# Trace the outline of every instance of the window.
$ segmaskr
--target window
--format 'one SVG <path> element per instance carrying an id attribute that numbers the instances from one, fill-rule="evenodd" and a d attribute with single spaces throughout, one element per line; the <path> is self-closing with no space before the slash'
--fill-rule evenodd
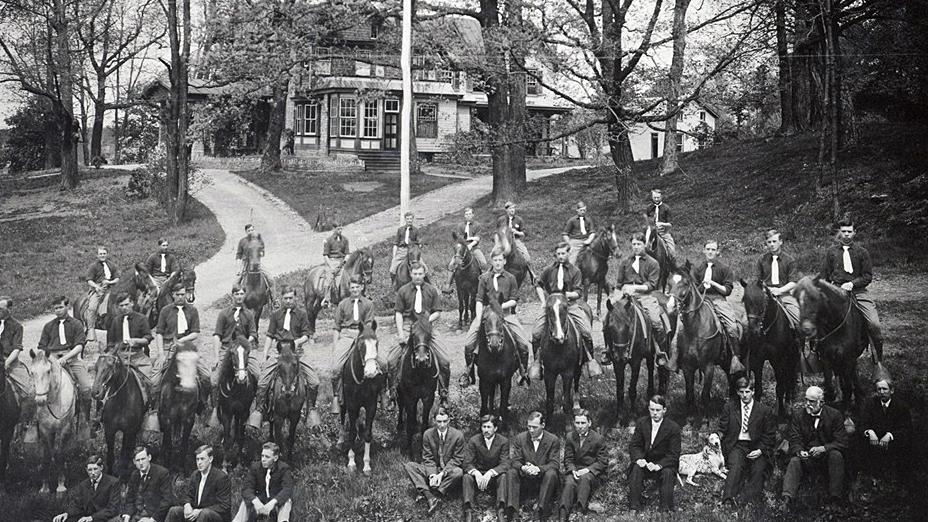
<path id="1" fill-rule="evenodd" d="M 700 121 L 705 121 L 706 119 L 706 112 L 704 111 L 700 111 L 699 113 L 699 117 Z"/>
<path id="2" fill-rule="evenodd" d="M 444 83 L 449 83 L 449 84 L 453 83 L 454 77 L 455 75 L 453 71 L 445 69 L 438 70 L 438 81 Z"/>
<path id="3" fill-rule="evenodd" d="M 313 63 L 314 72 L 319 75 L 326 76 L 331 74 L 331 59 L 321 59 L 317 60 Z"/>
<path id="4" fill-rule="evenodd" d="M 318 101 L 313 100 L 303 103 L 297 103 L 294 108 L 294 134 L 301 136 L 314 136 L 318 134 Z"/>
<path id="5" fill-rule="evenodd" d="M 384 100 L 384 112 L 389 113 L 399 113 L 399 100 L 394 98 L 389 98 Z"/>
<path id="6" fill-rule="evenodd" d="M 659 157 L 659 134 L 656 132 L 651 132 L 651 158 L 653 159 Z"/>
<path id="7" fill-rule="evenodd" d="M 416 107 L 416 136 L 424 138 L 437 138 L 437 103 L 419 103 Z"/>
<path id="8" fill-rule="evenodd" d="M 541 95 L 541 87 L 538 78 L 541 77 L 541 72 L 537 70 L 529 70 L 526 74 L 526 93 L 530 95 Z"/>
<path id="9" fill-rule="evenodd" d="M 335 137 L 339 135 L 339 127 L 340 123 L 338 105 L 338 98 L 336 95 L 332 95 L 329 100 L 328 110 L 329 118 L 329 137 Z"/>
<path id="10" fill-rule="evenodd" d="M 379 102 L 375 100 L 376 101 L 368 101 L 364 103 L 363 126 L 363 137 L 368 138 L 374 138 L 378 137 L 379 129 Z"/>
<path id="11" fill-rule="evenodd" d="M 357 104 L 355 98 L 339 98 L 339 107 L 338 114 L 340 122 L 339 127 L 339 136 L 346 137 L 354 137 L 357 133 Z"/>
<path id="12" fill-rule="evenodd" d="M 684 134 L 679 132 L 678 131 L 676 142 L 677 140 L 676 147 L 677 152 L 682 152 L 683 150 Z"/>

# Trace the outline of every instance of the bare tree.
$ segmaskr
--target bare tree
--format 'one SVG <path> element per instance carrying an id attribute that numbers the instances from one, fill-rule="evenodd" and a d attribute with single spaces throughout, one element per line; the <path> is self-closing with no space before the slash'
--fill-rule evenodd
<path id="1" fill-rule="evenodd" d="M 670 174 L 678 169 L 678 141 L 677 130 L 680 113 L 672 110 L 679 102 L 683 73 L 687 31 L 686 24 L 686 13 L 691 0 L 675 0 L 672 32 L 673 48 L 672 60 L 669 71 L 668 90 L 666 100 L 669 116 L 665 123 L 663 161 L 661 175 Z"/>
<path id="2" fill-rule="evenodd" d="M 180 7 L 177 0 L 167 0 L 162 6 L 165 17 L 170 50 L 170 63 L 162 61 L 169 71 L 170 88 L 166 99 L 162 105 L 161 116 L 166 154 L 166 189 L 163 195 L 165 205 L 173 223 L 178 224 L 184 220 L 189 196 L 189 172 L 190 150 L 187 133 L 190 121 L 190 112 L 188 106 L 189 67 L 191 36 L 191 15 L 190 0 L 180 0 Z"/>

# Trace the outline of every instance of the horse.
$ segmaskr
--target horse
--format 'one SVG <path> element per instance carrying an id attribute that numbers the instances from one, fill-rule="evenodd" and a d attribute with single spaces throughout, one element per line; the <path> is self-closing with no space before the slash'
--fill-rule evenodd
<path id="1" fill-rule="evenodd" d="M 568 299 L 563 293 L 552 293 L 546 298 L 545 309 L 546 334 L 541 339 L 541 352 L 546 394 L 546 419 L 551 419 L 554 411 L 557 379 L 561 376 L 563 408 L 565 415 L 569 415 L 573 409 L 579 408 L 579 384 L 581 375 L 581 336 L 568 314 Z M 574 391 L 578 394 L 578 398 L 574 398 Z"/>
<path id="2" fill-rule="evenodd" d="M 691 413 L 696 409 L 695 394 L 695 375 L 698 368 L 703 375 L 703 384 L 701 395 L 701 403 L 704 410 L 708 408 L 716 364 L 724 367 L 724 358 L 731 355 L 729 346 L 725 339 L 726 334 L 713 309 L 700 288 L 690 275 L 690 263 L 687 261 L 682 270 L 675 273 L 670 277 L 671 295 L 667 309 L 679 308 L 682 327 L 677 336 L 678 363 L 684 374 L 687 407 Z"/>
<path id="3" fill-rule="evenodd" d="M 676 272 L 678 267 L 668 251 L 665 243 L 656 230 L 649 226 L 644 230 L 645 236 L 647 239 L 645 248 L 647 254 L 654 258 L 659 263 L 659 276 L 657 288 L 662 291 L 666 290 L 670 275 Z"/>
<path id="4" fill-rule="evenodd" d="M 394 291 L 396 291 L 404 285 L 411 281 L 411 266 L 415 263 L 421 262 L 421 247 L 417 244 L 412 244 L 407 247 L 406 262 L 398 265 L 393 283 Z M 428 281 L 428 276 L 426 276 L 426 281 Z"/>
<path id="5" fill-rule="evenodd" d="M 20 420 L 21 412 L 20 400 L 17 396 L 14 386 L 7 376 L 7 372 L 4 364 L 0 364 L 0 481 L 4 480 L 9 458 L 10 448 L 16 426 Z"/>
<path id="6" fill-rule="evenodd" d="M 507 225 L 501 225 L 494 234 L 494 248 L 501 248 L 506 257 L 506 270 L 515 276 L 517 282 L 517 286 L 520 287 L 527 276 L 532 277 L 531 268 L 529 263 L 514 246 L 515 240 L 512 230 Z"/>
<path id="7" fill-rule="evenodd" d="M 642 360 L 647 363 L 647 394 L 650 398 L 654 393 L 654 375 L 655 363 L 653 335 L 648 336 L 645 329 L 651 327 L 645 311 L 628 297 L 622 297 L 614 304 L 607 299 L 607 314 L 603 329 L 605 345 L 610 351 L 612 357 L 616 383 L 617 411 L 620 415 L 624 404 L 625 365 L 629 365 L 631 371 L 629 381 L 628 394 L 630 406 L 629 412 L 633 411 L 637 398 L 637 386 Z M 658 368 L 658 389 L 660 394 L 666 394 L 668 371 Z"/>
<path id="8" fill-rule="evenodd" d="M 817 277 L 806 276 L 799 281 L 794 291 L 800 303 L 800 325 L 802 333 L 808 338 L 815 339 L 815 349 L 822 362 L 824 378 L 825 401 L 835 401 L 836 394 L 833 378 L 836 373 L 842 390 L 842 408 L 846 413 L 853 395 L 858 409 L 866 396 L 857 374 L 858 358 L 869 344 L 866 320 L 857 308 L 852 294 Z M 888 375 L 882 365 L 882 351 L 873 350 L 874 378 L 882 378 Z"/>
<path id="9" fill-rule="evenodd" d="M 184 467 L 184 461 L 189 452 L 190 437 L 196 416 L 202 409 L 203 400 L 209 393 L 200 382 L 197 366 L 198 355 L 195 350 L 178 348 L 165 370 L 161 380 L 160 399 L 158 418 L 163 435 L 162 444 L 162 453 L 165 464 L 178 472 Z M 180 445 L 180 451 L 175 453 L 176 445 Z"/>
<path id="10" fill-rule="evenodd" d="M 286 447 L 287 462 L 292 462 L 293 450 L 295 444 L 297 427 L 301 417 L 303 406 L 307 401 L 309 394 L 309 387 L 302 375 L 301 364 L 297 355 L 295 345 L 292 340 L 280 340 L 277 345 L 279 355 L 277 360 L 276 377 L 273 382 L 270 421 L 271 440 L 283 446 L 284 436 L 284 423 L 289 422 L 289 429 Z"/>
<path id="11" fill-rule="evenodd" d="M 171 289 L 175 284 L 180 283 L 186 288 L 186 298 L 189 303 L 194 303 L 196 298 L 195 289 L 197 277 L 195 270 L 191 268 L 183 268 L 167 279 L 164 283 L 154 299 L 154 304 L 148 313 L 150 326 L 154 328 L 157 324 L 160 312 L 164 307 L 173 303 L 173 299 Z M 151 283 L 154 284 L 153 278 Z"/>
<path id="12" fill-rule="evenodd" d="M 359 276 L 366 286 L 372 282 L 374 259 L 372 251 L 368 246 L 350 253 L 345 260 L 341 271 L 338 297 L 335 303 L 349 296 L 349 281 L 354 276 Z M 315 323 L 322 306 L 324 288 L 324 277 L 327 267 L 322 264 L 311 268 L 303 284 L 304 304 L 308 316 L 309 326 L 309 338 L 313 337 L 315 333 Z"/>
<path id="13" fill-rule="evenodd" d="M 379 395 L 386 383 L 386 377 L 378 365 L 378 342 L 376 334 L 376 321 L 370 324 L 364 324 L 353 344 L 348 360 L 341 370 L 343 387 L 343 400 L 344 406 L 341 410 L 340 423 L 345 428 L 345 417 L 347 413 L 347 435 L 344 442 L 348 449 L 348 459 L 347 468 L 349 472 L 355 472 L 357 467 L 354 448 L 357 439 L 362 439 L 364 444 L 363 461 L 363 474 L 371 475 L 370 456 L 373 423 L 376 415 Z M 359 433 L 359 417 L 361 408 L 364 408 L 365 416 Z"/>
<path id="14" fill-rule="evenodd" d="M 602 228 L 592 243 L 587 247 L 581 250 L 577 257 L 577 265 L 581 272 L 582 278 L 582 293 L 584 301 L 588 299 L 590 285 L 595 283 L 597 287 L 597 305 L 596 312 L 598 316 L 601 311 L 602 296 L 603 290 L 606 286 L 606 278 L 608 271 L 608 260 L 619 247 L 614 224 L 606 228 Z"/>
<path id="15" fill-rule="evenodd" d="M 403 446 L 408 449 L 418 428 L 420 437 L 429 426 L 429 416 L 433 405 L 438 384 L 439 370 L 437 362 L 430 346 L 433 328 L 426 318 L 420 318 L 410 327 L 410 333 L 400 360 L 400 375 L 397 387 L 398 421 L 397 433 L 407 433 Z M 421 421 L 416 413 L 421 410 Z M 418 411 L 420 401 L 422 405 Z"/>
<path id="16" fill-rule="evenodd" d="M 109 289 L 110 297 L 108 301 L 106 313 L 97 315 L 96 325 L 85 325 L 86 329 L 106 330 L 109 325 L 110 318 L 118 316 L 118 304 L 115 297 L 123 292 L 129 293 L 134 303 L 134 310 L 144 314 L 149 314 L 155 301 L 156 285 L 143 263 L 136 263 L 132 277 L 121 277 L 118 283 Z M 88 303 L 88 293 L 83 293 L 75 299 L 72 309 L 73 316 L 83 321 Z"/>
<path id="17" fill-rule="evenodd" d="M 504 427 L 509 419 L 509 401 L 512 385 L 512 377 L 520 366 L 517 349 L 513 337 L 505 330 L 504 313 L 497 299 L 492 299 L 484 309 L 477 337 L 478 341 L 478 351 L 475 362 L 479 379 L 479 388 L 481 399 L 480 415 L 496 414 Z M 500 396 L 498 407 L 496 405 L 496 393 L 498 389 Z"/>
<path id="18" fill-rule="evenodd" d="M 461 329 L 474 318 L 476 311 L 476 298 L 480 268 L 473 256 L 471 250 L 467 248 L 467 242 L 464 237 L 459 237 L 456 232 L 452 232 L 453 244 L 453 256 L 449 267 L 457 288 L 459 317 L 458 328 Z"/>
<path id="19" fill-rule="evenodd" d="M 259 327 L 259 322 L 264 309 L 270 299 L 271 292 L 269 282 L 264 274 L 257 265 L 252 265 L 242 274 L 241 283 L 246 293 L 243 305 L 252 312 L 254 319 L 254 328 L 256 332 Z"/>
<path id="20" fill-rule="evenodd" d="M 750 284 L 740 279 L 744 292 L 742 299 L 748 318 L 748 341 L 744 346 L 749 346 L 748 359 L 748 366 L 754 377 L 756 397 L 759 401 L 763 395 L 762 381 L 764 362 L 769 361 L 774 371 L 776 382 L 776 393 L 779 417 L 786 418 L 795 384 L 801 349 L 796 333 L 782 307 L 767 287 L 760 280 Z"/>
<path id="21" fill-rule="evenodd" d="M 257 378 L 248 371 L 248 361 L 253 348 L 251 342 L 243 336 L 238 336 L 233 348 L 227 351 L 221 363 L 218 384 L 218 398 L 217 402 L 218 414 L 222 427 L 222 441 L 224 449 L 224 468 L 237 465 L 241 458 L 245 458 L 245 432 L 244 427 L 257 391 Z M 238 443 L 238 454 L 232 452 Z"/>
<path id="22" fill-rule="evenodd" d="M 65 484 L 65 460 L 64 449 L 71 435 L 72 425 L 76 421 L 77 391 L 74 381 L 55 358 L 48 357 L 44 350 L 30 349 L 31 360 L 30 369 L 35 387 L 36 417 L 38 424 L 38 437 L 40 445 L 42 484 L 40 493 L 45 494 L 49 492 L 49 479 L 56 470 L 58 483 L 56 493 L 63 493 L 67 491 Z"/>
<path id="23" fill-rule="evenodd" d="M 95 400 L 102 402 L 101 416 L 107 446 L 106 469 L 113 474 L 116 432 L 122 432 L 122 444 L 120 457 L 123 464 L 127 463 L 131 457 L 131 452 L 135 445 L 136 438 L 141 429 L 146 410 L 142 388 L 142 384 L 127 363 L 116 350 L 106 351 L 99 356 L 95 364 L 95 378 L 91 393 Z"/>

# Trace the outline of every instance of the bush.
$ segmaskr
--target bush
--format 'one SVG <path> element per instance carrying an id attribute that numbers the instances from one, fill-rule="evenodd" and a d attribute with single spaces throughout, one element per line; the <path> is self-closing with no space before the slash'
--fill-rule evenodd
<path id="1" fill-rule="evenodd" d="M 159 121 L 155 109 L 145 106 L 134 106 L 127 109 L 128 115 L 123 121 L 119 138 L 120 146 L 120 161 L 127 163 L 149 162 L 149 156 L 158 146 Z"/>
<path id="2" fill-rule="evenodd" d="M 6 123 L 10 126 L 8 139 L 0 151 L 0 165 L 8 165 L 11 173 L 45 169 L 46 165 L 45 134 L 46 124 L 57 128 L 55 116 L 50 109 L 46 108 L 41 99 L 32 95 L 15 113 L 6 119 Z M 52 151 L 54 166 L 60 165 L 60 153 L 57 149 Z"/>
<path id="3" fill-rule="evenodd" d="M 477 155 L 484 154 L 487 150 L 487 138 L 486 133 L 479 130 L 473 130 L 471 131 L 461 131 L 456 133 L 451 137 L 448 149 L 436 157 L 437 162 L 461 165 L 477 165 L 481 160 Z"/>
<path id="4" fill-rule="evenodd" d="M 147 163 L 145 167 L 138 169 L 132 171 L 126 189 L 126 197 L 134 199 L 146 199 L 154 193 L 159 195 L 164 186 L 166 175 L 166 152 L 163 145 L 157 145 L 151 152 L 147 154 Z"/>

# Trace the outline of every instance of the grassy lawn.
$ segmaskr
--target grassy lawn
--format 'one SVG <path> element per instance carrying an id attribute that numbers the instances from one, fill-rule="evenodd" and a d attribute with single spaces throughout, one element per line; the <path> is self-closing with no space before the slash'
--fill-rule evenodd
<path id="1" fill-rule="evenodd" d="M 155 200 L 128 200 L 124 195 L 127 176 L 86 179 L 75 192 L 61 193 L 55 187 L 13 192 L 3 197 L 0 217 L 0 242 L 5 246 L 0 253 L 0 287 L 16 299 L 16 315 L 23 319 L 47 311 L 47 303 L 52 295 L 62 294 L 75 297 L 86 290 L 84 275 L 96 256 L 96 245 L 108 245 L 110 258 L 118 269 L 125 270 L 157 250 L 156 240 L 161 236 L 169 238 L 172 249 L 186 265 L 203 261 L 218 251 L 224 239 L 224 234 L 211 212 L 193 198 L 189 207 L 190 220 L 179 227 L 172 228 L 166 215 Z"/>

